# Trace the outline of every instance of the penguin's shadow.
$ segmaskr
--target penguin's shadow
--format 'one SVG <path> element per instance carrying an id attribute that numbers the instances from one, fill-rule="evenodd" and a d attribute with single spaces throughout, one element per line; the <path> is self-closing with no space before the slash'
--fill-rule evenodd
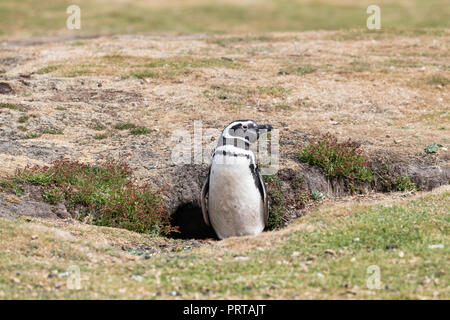
<path id="1" fill-rule="evenodd" d="M 178 232 L 174 232 L 169 235 L 171 238 L 178 239 L 218 239 L 216 234 L 212 227 L 206 225 L 203 219 L 202 210 L 198 204 L 194 203 L 186 203 L 179 206 L 176 210 L 171 216 L 171 224 L 174 226 L 178 226 Z"/>

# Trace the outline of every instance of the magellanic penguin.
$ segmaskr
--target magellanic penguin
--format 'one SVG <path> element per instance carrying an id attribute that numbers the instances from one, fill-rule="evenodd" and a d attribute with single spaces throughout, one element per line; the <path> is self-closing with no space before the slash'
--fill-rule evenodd
<path id="1" fill-rule="evenodd" d="M 231 123 L 224 129 L 219 139 L 218 144 L 211 157 L 211 163 L 208 174 L 203 185 L 201 195 L 201 203 L 204 221 L 207 225 L 211 225 L 215 231 L 219 239 L 235 236 L 256 235 L 262 232 L 268 223 L 269 207 L 265 186 L 257 165 L 256 156 L 249 146 L 258 140 L 260 134 L 272 130 L 272 125 L 259 125 L 253 120 L 239 120 Z"/>

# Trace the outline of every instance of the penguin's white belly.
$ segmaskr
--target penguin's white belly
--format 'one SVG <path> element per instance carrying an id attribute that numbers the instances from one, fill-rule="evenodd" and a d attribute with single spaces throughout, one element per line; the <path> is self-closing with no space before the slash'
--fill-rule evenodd
<path id="1" fill-rule="evenodd" d="M 219 238 L 221 239 L 234 236 L 253 235 L 261 233 L 265 227 L 264 222 L 264 207 L 262 197 L 259 190 L 255 184 L 254 179 L 249 167 L 249 160 L 244 157 L 233 157 L 231 163 L 227 163 L 227 160 L 231 158 L 227 156 L 224 162 L 224 155 L 216 155 L 212 162 L 210 176 L 208 205 L 210 221 Z"/>

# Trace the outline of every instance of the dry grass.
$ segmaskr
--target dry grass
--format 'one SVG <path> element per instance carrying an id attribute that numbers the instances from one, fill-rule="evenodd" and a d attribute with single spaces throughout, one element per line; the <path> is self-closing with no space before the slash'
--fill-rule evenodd
<path id="1" fill-rule="evenodd" d="M 372 194 L 372 201 L 353 197 L 336 202 L 327 202 L 296 223 L 283 230 L 264 233 L 255 237 L 230 238 L 223 241 L 205 243 L 199 249 L 189 250 L 192 243 L 160 238 L 154 238 L 124 230 L 93 226 L 72 222 L 24 218 L 14 221 L 0 219 L 2 238 L 9 244 L 0 254 L 0 294 L 2 298 L 91 298 L 95 299 L 110 298 L 172 298 L 197 299 L 224 298 L 321 299 L 351 298 L 391 299 L 404 298 L 413 299 L 448 298 L 449 292 L 448 262 L 444 258 L 448 252 L 448 186 L 430 193 L 413 195 L 402 193 L 391 196 Z M 381 288 L 373 291 L 366 286 L 367 270 L 369 265 L 379 265 L 381 272 Z M 65 272 L 71 266 L 80 267 L 81 289 L 76 291 L 68 287 L 69 274 Z M 386 249 L 390 245 L 398 245 L 397 249 Z M 429 246 L 438 245 L 434 250 Z"/>

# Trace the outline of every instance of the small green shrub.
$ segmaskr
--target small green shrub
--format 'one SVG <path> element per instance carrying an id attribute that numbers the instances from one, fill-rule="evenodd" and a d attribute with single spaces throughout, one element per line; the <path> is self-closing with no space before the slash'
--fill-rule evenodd
<path id="1" fill-rule="evenodd" d="M 302 204 L 306 204 L 309 201 L 310 197 L 308 193 L 306 192 L 301 192 L 297 194 L 297 201 Z"/>
<path id="2" fill-rule="evenodd" d="M 268 220 L 268 224 L 267 228 L 270 230 L 274 230 L 283 227 L 283 217 L 285 213 L 285 211 L 282 206 L 276 205 L 272 205 L 270 208 L 270 212 Z"/>
<path id="3" fill-rule="evenodd" d="M 283 218 L 285 214 L 285 204 L 283 186 L 282 181 L 276 174 L 271 176 L 263 176 L 264 181 L 266 185 L 267 193 L 270 199 L 270 203 L 268 224 L 267 229 L 271 230 L 282 228 L 284 223 Z"/>
<path id="4" fill-rule="evenodd" d="M 108 161 L 102 165 L 94 166 L 64 159 L 55 161 L 51 167 L 41 166 L 27 167 L 17 171 L 14 179 L 20 183 L 29 183 L 43 187 L 43 199 L 51 204 L 64 201 L 69 211 L 74 212 L 76 208 L 80 213 L 78 219 L 90 216 L 93 223 L 97 225 L 123 228 L 133 231 L 154 235 L 165 235 L 175 230 L 170 224 L 169 215 L 163 207 L 159 194 L 147 187 L 136 186 L 133 182 L 131 168 L 124 162 Z"/>
<path id="5" fill-rule="evenodd" d="M 364 156 L 359 143 L 349 140 L 344 142 L 338 143 L 337 138 L 328 133 L 316 139 L 313 140 L 299 151 L 298 157 L 299 161 L 322 168 L 326 176 L 331 178 L 338 177 L 343 177 L 362 182 L 369 181 L 373 181 L 373 173 L 368 164 L 368 159 Z"/>
<path id="6" fill-rule="evenodd" d="M 443 147 L 443 145 L 438 143 L 433 143 L 429 145 L 427 145 L 424 149 L 424 151 L 429 154 L 434 153 L 436 153 L 437 152 L 439 148 Z"/>
<path id="7" fill-rule="evenodd" d="M 55 204 L 61 202 L 64 200 L 64 193 L 60 188 L 56 187 L 55 188 L 45 189 L 43 190 L 42 194 L 44 201 L 48 202 L 46 203 Z"/>
<path id="8" fill-rule="evenodd" d="M 397 179 L 394 183 L 394 189 L 396 189 L 398 191 L 404 191 L 402 192 L 409 191 L 413 191 L 418 190 L 418 189 L 415 183 L 411 181 L 411 179 L 407 176 L 403 177 L 401 177 Z"/>

